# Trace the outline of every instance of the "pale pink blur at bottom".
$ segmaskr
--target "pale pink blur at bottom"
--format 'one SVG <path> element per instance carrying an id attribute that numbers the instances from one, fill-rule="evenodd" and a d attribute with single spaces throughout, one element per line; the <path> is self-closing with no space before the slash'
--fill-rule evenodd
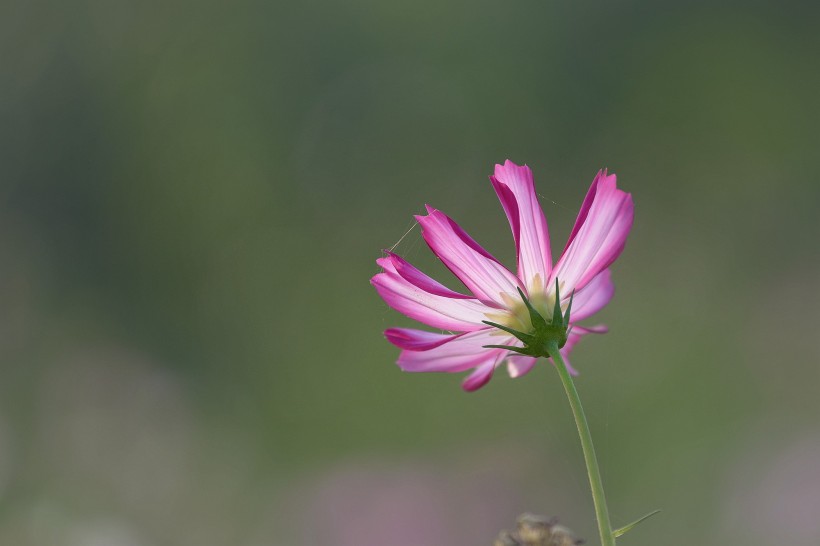
<path id="1" fill-rule="evenodd" d="M 551 491 L 542 491 L 539 505 L 532 505 L 533 492 L 524 490 L 522 484 L 543 482 L 543 478 L 527 479 L 527 472 L 537 467 L 536 458 L 529 454 L 495 450 L 478 454 L 446 468 L 418 462 L 356 462 L 338 468 L 295 495 L 285 508 L 296 519 L 301 530 L 296 540 L 305 546 L 331 545 L 336 546 L 467 546 L 490 543 L 500 530 L 511 525 L 517 514 L 524 511 L 545 510 L 563 504 L 568 515 L 577 502 L 561 498 L 560 491 L 567 490 L 557 482 Z"/>
<path id="2" fill-rule="evenodd" d="M 740 460 L 731 476 L 728 495 L 725 500 L 723 525 L 726 536 L 745 541 L 736 543 L 755 545 L 791 544 L 798 545 L 811 545 L 820 544 L 820 429 L 811 434 L 779 440 L 776 432 L 758 435 L 762 439 L 756 447 L 747 451 L 747 458 Z"/>

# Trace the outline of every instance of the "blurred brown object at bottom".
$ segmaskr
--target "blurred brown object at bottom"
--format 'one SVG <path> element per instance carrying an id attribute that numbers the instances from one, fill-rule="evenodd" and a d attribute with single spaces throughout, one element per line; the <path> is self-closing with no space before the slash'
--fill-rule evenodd
<path id="1" fill-rule="evenodd" d="M 583 539 L 578 539 L 571 530 L 558 524 L 557 519 L 526 513 L 518 517 L 516 530 L 512 532 L 505 530 L 501 532 L 494 542 L 494 546 L 576 546 L 584 543 Z"/>

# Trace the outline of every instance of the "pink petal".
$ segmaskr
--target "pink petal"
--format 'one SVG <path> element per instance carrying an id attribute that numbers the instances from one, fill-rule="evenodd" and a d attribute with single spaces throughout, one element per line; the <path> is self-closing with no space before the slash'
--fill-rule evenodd
<path id="1" fill-rule="evenodd" d="M 388 305 L 409 317 L 435 328 L 459 331 L 472 331 L 487 328 L 481 322 L 491 310 L 476 299 L 465 299 L 461 294 L 456 297 L 449 297 L 429 292 L 400 275 L 394 265 L 394 258 L 382 258 L 376 261 L 386 270 L 374 276 L 370 281 Z M 423 286 L 430 286 L 436 282 L 428 278 L 430 283 L 416 281 Z"/>
<path id="2" fill-rule="evenodd" d="M 537 358 L 521 355 L 508 356 L 507 361 L 508 373 L 511 378 L 517 378 L 529 373 L 536 363 Z"/>
<path id="3" fill-rule="evenodd" d="M 430 350 L 456 338 L 464 334 L 439 334 L 415 329 L 395 328 L 385 330 L 384 334 L 388 341 L 400 348 L 409 350 L 420 351 Z"/>
<path id="4" fill-rule="evenodd" d="M 611 279 L 611 271 L 607 269 L 597 275 L 581 290 L 574 295 L 571 315 L 572 322 L 583 320 L 595 314 L 608 304 L 614 294 L 614 284 Z"/>
<path id="5" fill-rule="evenodd" d="M 570 375 L 574 376 L 578 376 L 579 372 L 572 366 L 569 358 L 568 353 L 565 349 L 561 349 L 561 354 L 568 371 Z M 550 361 L 554 366 L 555 364 L 552 358 L 549 358 Z"/>
<path id="6" fill-rule="evenodd" d="M 580 211 L 566 248 L 554 269 L 550 281 L 550 287 L 556 277 L 562 284 L 563 290 L 567 293 L 574 289 L 579 291 L 597 275 L 614 261 L 623 249 L 633 221 L 634 211 L 631 195 L 616 188 L 616 175 L 607 175 L 605 170 L 596 176 Z"/>
<path id="7" fill-rule="evenodd" d="M 387 269 L 391 269 L 412 284 L 432 294 L 450 298 L 463 299 L 474 299 L 472 296 L 461 294 L 450 289 L 420 271 L 396 254 L 386 251 L 389 257 L 377 259 L 377 263 Z"/>
<path id="8" fill-rule="evenodd" d="M 484 329 L 457 336 L 453 339 L 428 350 L 404 350 L 400 355 L 397 363 L 402 370 L 412 372 L 461 372 L 471 368 L 477 367 L 492 361 L 493 362 L 507 354 L 506 350 L 500 349 L 484 348 L 490 344 L 508 344 L 511 338 L 503 335 L 498 335 L 498 330 L 491 328 Z"/>
<path id="9" fill-rule="evenodd" d="M 587 327 L 583 327 L 575 324 L 571 324 L 571 330 L 570 338 L 574 334 L 582 335 L 591 334 L 604 334 L 608 333 L 609 329 L 606 325 L 599 325 Z"/>
<path id="10" fill-rule="evenodd" d="M 562 256 L 565 253 L 570 244 L 574 239 L 586 219 L 597 192 L 598 184 L 602 178 L 606 178 L 607 174 L 606 170 L 599 170 L 594 179 L 587 193 L 580 209 L 575 223 L 565 246 L 562 252 Z"/>
<path id="11" fill-rule="evenodd" d="M 492 360 L 488 361 L 475 369 L 462 383 L 462 388 L 468 392 L 473 392 L 487 384 L 492 377 L 496 367 L 503 358 L 503 354 Z"/>
<path id="12" fill-rule="evenodd" d="M 431 249 L 477 298 L 486 304 L 501 308 L 505 305 L 501 294 L 515 295 L 520 284 L 518 279 L 469 236 L 452 220 L 441 212 L 428 206 L 428 215 L 416 217 L 422 228 L 422 234 Z"/>
<path id="13" fill-rule="evenodd" d="M 495 165 L 495 175 L 490 178 L 507 216 L 511 227 L 516 245 L 518 264 L 518 277 L 523 280 L 529 290 L 544 290 L 549 277 L 552 264 L 547 224 L 536 194 L 531 170 L 526 166 L 519 166 L 508 160 L 502 165 Z M 539 275 L 538 287 L 533 284 L 536 275 Z"/>

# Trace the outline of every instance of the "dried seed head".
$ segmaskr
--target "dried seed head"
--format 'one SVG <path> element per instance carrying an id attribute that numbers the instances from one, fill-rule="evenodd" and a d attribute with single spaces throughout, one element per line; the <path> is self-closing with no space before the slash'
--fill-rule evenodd
<path id="1" fill-rule="evenodd" d="M 525 513 L 518 517 L 517 522 L 517 533 L 521 540 L 527 545 L 531 544 L 536 545 L 546 544 L 546 540 L 550 538 L 551 528 L 554 522 L 546 517 Z"/>
<path id="2" fill-rule="evenodd" d="M 521 546 L 520 542 L 514 538 L 513 534 L 506 530 L 504 530 L 498 536 L 492 546 Z"/>
<path id="3" fill-rule="evenodd" d="M 517 518 L 517 524 L 515 532 L 501 531 L 493 546 L 576 546 L 583 544 L 583 540 L 577 538 L 573 532 L 568 528 L 558 524 L 557 519 L 526 513 Z"/>
<path id="4" fill-rule="evenodd" d="M 570 529 L 560 525 L 552 525 L 551 532 L 550 542 L 548 542 L 549 546 L 576 546 L 584 543 L 583 539 L 578 539 Z"/>

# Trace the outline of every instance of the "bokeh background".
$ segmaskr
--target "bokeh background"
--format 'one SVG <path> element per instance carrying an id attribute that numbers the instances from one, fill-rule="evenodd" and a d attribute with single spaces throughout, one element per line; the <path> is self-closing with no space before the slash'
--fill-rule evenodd
<path id="1" fill-rule="evenodd" d="M 558 252 L 596 170 L 608 166 L 636 200 L 636 222 L 626 250 L 614 268 L 617 296 L 600 317 L 612 333 L 583 341 L 574 354 L 616 525 L 659 507 L 665 511 L 622 539 L 623 544 L 820 545 L 820 346 L 817 334 L 820 294 L 818 142 L 820 82 L 817 4 L 780 2 L 409 2 L 354 1 L 260 2 L 93 0 L 33 2 L 0 2 L 0 543 L 9 545 L 470 546 L 488 544 L 524 510 L 553 515 L 595 544 L 596 529 L 576 432 L 556 374 L 546 365 L 515 382 L 502 373 L 477 394 L 461 393 L 458 375 L 404 375 L 393 365 L 398 352 L 380 336 L 384 327 L 411 324 L 381 302 L 368 282 L 381 249 L 392 247 L 425 270 L 457 286 L 426 249 L 412 218 L 427 202 L 447 212 L 508 265 L 514 261 L 512 238 L 487 176 L 505 158 L 532 166 Z"/>

